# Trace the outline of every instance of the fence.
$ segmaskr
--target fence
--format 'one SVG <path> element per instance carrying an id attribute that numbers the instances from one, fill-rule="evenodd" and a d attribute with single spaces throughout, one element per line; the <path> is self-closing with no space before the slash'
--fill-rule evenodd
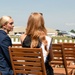
<path id="1" fill-rule="evenodd" d="M 21 44 L 21 42 L 19 38 L 11 38 L 12 42 L 12 44 Z"/>
<path id="2" fill-rule="evenodd" d="M 63 39 L 65 40 L 61 39 L 57 40 L 59 39 L 53 39 L 52 43 L 63 43 L 61 42 L 68 43 L 75 43 L 75 38 L 74 40 L 70 39 L 69 40 L 67 39 Z M 21 43 L 20 39 L 16 37 L 17 38 L 11 38 L 13 44 L 20 44 Z"/>

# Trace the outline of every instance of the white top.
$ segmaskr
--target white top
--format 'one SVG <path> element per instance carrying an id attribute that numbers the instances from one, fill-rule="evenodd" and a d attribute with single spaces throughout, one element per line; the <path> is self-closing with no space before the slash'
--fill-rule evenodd
<path id="1" fill-rule="evenodd" d="M 46 61 L 47 53 L 47 52 L 44 47 L 44 44 L 42 43 L 41 47 L 43 51 L 44 63 Z M 46 36 L 46 39 L 48 43 L 47 48 L 48 51 L 50 46 L 51 40 L 52 39 L 48 36 Z"/>

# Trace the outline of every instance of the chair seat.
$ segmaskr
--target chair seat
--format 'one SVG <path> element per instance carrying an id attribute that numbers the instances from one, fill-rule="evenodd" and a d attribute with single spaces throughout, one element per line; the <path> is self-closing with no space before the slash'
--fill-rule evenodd
<path id="1" fill-rule="evenodd" d="M 69 64 L 73 61 L 67 61 L 67 65 L 71 65 Z"/>
<path id="2" fill-rule="evenodd" d="M 71 65 L 67 66 L 67 67 L 71 69 L 75 69 L 75 65 Z"/>
<path id="3" fill-rule="evenodd" d="M 65 68 L 53 68 L 54 72 L 54 75 L 66 75 Z M 71 75 L 72 73 L 72 69 L 68 69 L 68 75 Z"/>

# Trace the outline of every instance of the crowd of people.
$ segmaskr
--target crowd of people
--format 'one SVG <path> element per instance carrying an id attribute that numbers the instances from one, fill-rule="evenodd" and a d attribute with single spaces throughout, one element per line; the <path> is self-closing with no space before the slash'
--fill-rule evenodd
<path id="1" fill-rule="evenodd" d="M 50 64 L 49 63 L 53 58 L 53 53 L 51 48 L 52 42 L 52 38 L 51 38 L 47 36 L 47 32 L 44 21 L 43 15 L 42 13 L 34 12 L 35 13 L 31 13 L 28 19 L 26 30 L 26 32 L 20 36 L 20 40 L 21 40 L 22 47 L 33 48 L 42 48 L 44 60 L 46 71 L 47 75 L 54 75 L 53 70 Z M 8 36 L 8 33 L 13 30 L 14 24 L 14 19 L 13 21 L 12 17 L 8 16 L 2 16 L 0 19 L 0 71 L 2 74 L 3 75 L 14 75 L 12 68 L 12 67 L 9 54 L 8 47 L 11 46 L 12 46 L 11 38 Z"/>

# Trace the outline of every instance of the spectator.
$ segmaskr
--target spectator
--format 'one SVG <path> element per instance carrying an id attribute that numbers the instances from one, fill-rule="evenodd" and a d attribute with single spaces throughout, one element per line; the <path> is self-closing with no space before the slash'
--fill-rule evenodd
<path id="1" fill-rule="evenodd" d="M 44 25 L 43 13 L 42 15 L 42 13 L 34 12 L 35 13 L 31 13 L 31 15 L 29 17 L 26 30 L 26 33 L 22 34 L 20 38 L 21 39 L 22 47 L 26 47 L 30 48 L 28 47 L 33 48 L 42 48 L 44 60 L 45 65 L 46 69 L 47 75 L 54 75 L 52 67 L 49 65 L 49 63 L 53 58 L 53 53 L 51 48 L 52 42 L 51 43 L 52 39 L 52 38 L 47 36 L 47 31 Z"/>
<path id="2" fill-rule="evenodd" d="M 12 17 L 8 16 L 2 16 L 0 19 L 0 71 L 2 74 L 3 75 L 13 75 L 12 67 L 11 64 L 9 54 L 8 47 L 11 46 L 12 46 L 11 40 L 9 36 L 8 35 L 9 32 L 13 30 L 14 24 L 13 26 L 14 21 L 13 21 Z"/>

